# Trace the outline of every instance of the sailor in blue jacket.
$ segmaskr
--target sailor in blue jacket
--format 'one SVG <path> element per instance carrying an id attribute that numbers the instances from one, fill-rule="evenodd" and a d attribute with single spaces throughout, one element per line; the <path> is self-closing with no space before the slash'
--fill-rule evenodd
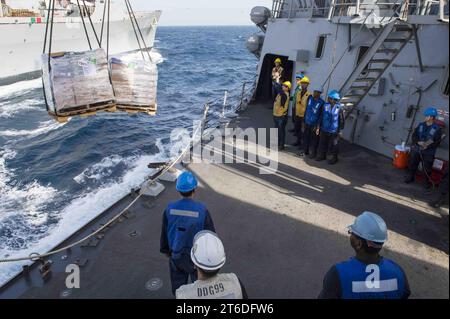
<path id="1" fill-rule="evenodd" d="M 303 145 L 304 155 L 310 155 L 311 159 L 315 158 L 317 154 L 317 150 L 319 142 L 319 137 L 316 132 L 320 124 L 320 120 L 322 115 L 324 101 L 321 97 L 322 92 L 322 88 L 315 88 L 312 95 L 309 97 L 306 109 L 305 116 L 305 129 L 303 137 Z"/>
<path id="2" fill-rule="evenodd" d="M 432 167 L 437 149 L 441 141 L 442 137 L 441 128 L 434 122 L 439 112 L 434 108 L 431 107 L 425 110 L 424 115 L 426 117 L 424 122 L 420 123 L 413 133 L 412 138 L 413 144 L 409 155 L 408 170 L 408 175 L 405 180 L 405 183 L 409 183 L 413 182 L 420 162 L 422 162 L 426 177 L 425 179 L 427 188 L 430 186 L 430 178 L 432 170 Z"/>
<path id="3" fill-rule="evenodd" d="M 323 288 L 319 296 L 320 299 L 407 299 L 410 295 L 410 287 L 405 273 L 402 268 L 393 261 L 383 257 L 379 253 L 387 239 L 387 228 L 383 219 L 376 214 L 369 212 L 365 212 L 357 217 L 353 225 L 349 226 L 350 241 L 351 245 L 357 254 L 348 260 L 337 264 L 330 269 L 326 275 L 323 282 Z"/>
<path id="4" fill-rule="evenodd" d="M 328 162 L 331 165 L 336 164 L 338 160 L 339 145 L 339 141 L 342 137 L 342 132 L 344 128 L 345 121 L 342 107 L 340 103 L 340 94 L 334 90 L 329 92 L 327 102 L 324 104 L 322 113 L 320 129 L 315 133 L 320 134 L 319 153 L 316 159 L 318 161 L 322 161 L 326 159 L 328 153 L 332 155 Z"/>
<path id="5" fill-rule="evenodd" d="M 175 291 L 180 287 L 187 284 L 190 276 L 192 282 L 197 281 L 197 276 L 195 267 L 191 260 L 190 254 L 194 238 L 197 233 L 204 230 L 215 232 L 214 224 L 208 211 L 204 204 L 193 200 L 198 183 L 194 175 L 189 172 L 184 172 L 178 178 L 176 188 L 182 196 L 181 200 L 169 204 L 163 214 L 163 218 L 160 243 L 160 252 L 168 256 L 170 264 L 170 274 L 172 286 L 172 292 L 175 296 Z"/>

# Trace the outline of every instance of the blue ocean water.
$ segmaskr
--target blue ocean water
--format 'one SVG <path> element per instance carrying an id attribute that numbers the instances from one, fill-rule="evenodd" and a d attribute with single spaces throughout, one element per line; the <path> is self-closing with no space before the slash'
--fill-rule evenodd
<path id="1" fill-rule="evenodd" d="M 67 124 L 58 124 L 46 114 L 40 79 L 18 83 L 5 87 L 0 87 L 0 258 L 28 255 L 32 252 L 42 252 L 48 250 L 123 196 L 132 188 L 141 184 L 150 170 L 146 167 L 150 161 L 169 159 L 171 146 L 170 133 L 173 129 L 181 127 L 192 128 L 193 121 L 200 118 L 205 101 L 222 99 L 225 89 L 230 91 L 230 107 L 237 102 L 242 82 L 252 80 L 256 72 L 257 59 L 246 50 L 245 39 L 257 30 L 253 27 L 160 27 L 157 33 L 153 54 L 159 60 L 158 113 L 154 118 L 144 114 L 129 116 L 125 113 L 101 113 L 88 119 L 74 118 Z M 20 268 L 20 264 L 1 264 L 0 269 L 0 284 Z M 223 110 L 218 102 L 213 105 L 211 112 L 214 122 Z"/>

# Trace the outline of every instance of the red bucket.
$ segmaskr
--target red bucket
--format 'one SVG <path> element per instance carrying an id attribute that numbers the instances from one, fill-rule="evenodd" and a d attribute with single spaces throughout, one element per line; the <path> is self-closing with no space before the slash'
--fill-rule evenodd
<path id="1" fill-rule="evenodd" d="M 397 145 L 395 148 L 394 152 L 394 156 L 393 165 L 397 168 L 402 169 L 406 169 L 408 166 L 408 159 L 410 148 L 403 145 Z"/>

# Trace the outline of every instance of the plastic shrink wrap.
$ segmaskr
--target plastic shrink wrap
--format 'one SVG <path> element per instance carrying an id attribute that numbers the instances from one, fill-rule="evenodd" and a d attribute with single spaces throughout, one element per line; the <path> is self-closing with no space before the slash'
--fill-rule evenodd
<path id="1" fill-rule="evenodd" d="M 103 49 L 91 50 L 93 51 L 52 53 L 50 60 L 50 71 L 48 68 L 48 55 L 43 53 L 42 58 L 43 81 L 47 105 L 50 114 L 57 116 L 69 116 L 106 109 L 110 110 L 115 107 L 114 96 L 113 90 L 109 76 L 106 55 Z"/>
<path id="2" fill-rule="evenodd" d="M 116 100 L 117 108 L 132 112 L 145 112 L 151 114 L 156 113 L 156 101 L 158 74 L 157 67 L 154 63 L 136 59 L 128 60 L 116 58 L 111 58 L 109 62 L 110 66 L 111 76 L 112 83 Z"/>

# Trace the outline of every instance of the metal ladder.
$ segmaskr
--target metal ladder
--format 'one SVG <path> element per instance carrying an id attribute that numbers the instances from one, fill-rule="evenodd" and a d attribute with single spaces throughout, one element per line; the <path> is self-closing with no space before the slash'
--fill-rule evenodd
<path id="1" fill-rule="evenodd" d="M 347 79 L 340 90 L 342 97 L 341 103 L 347 111 L 347 117 L 354 110 L 369 92 L 385 71 L 388 68 L 411 38 L 414 33 L 413 27 L 401 20 L 397 19 L 388 23 L 379 34 L 370 48 L 363 57 L 360 62 Z"/>

